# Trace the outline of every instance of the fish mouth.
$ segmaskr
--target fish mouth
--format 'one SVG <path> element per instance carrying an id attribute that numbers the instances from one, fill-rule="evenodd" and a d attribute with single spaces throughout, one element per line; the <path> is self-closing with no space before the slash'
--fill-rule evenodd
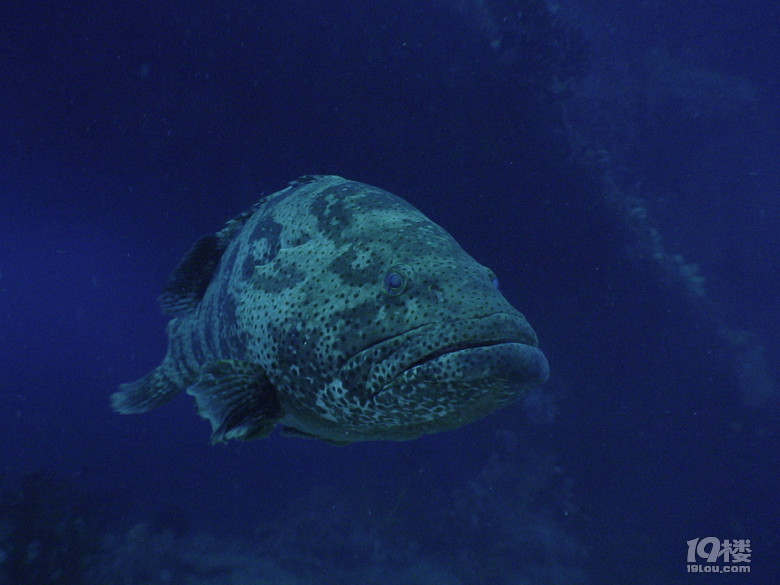
<path id="1" fill-rule="evenodd" d="M 469 344 L 463 347 L 444 348 L 411 364 L 389 383 L 388 387 L 404 384 L 414 384 L 423 381 L 436 384 L 476 385 L 481 383 L 484 388 L 493 387 L 513 388 L 518 390 L 544 383 L 549 378 L 549 366 L 546 358 L 539 348 L 528 344 L 511 341 L 501 341 L 493 343 Z"/>
<path id="2" fill-rule="evenodd" d="M 483 317 L 455 320 L 425 325 L 371 347 L 377 360 L 372 365 L 365 380 L 366 388 L 370 394 L 377 395 L 390 388 L 418 384 L 477 384 L 531 387 L 547 380 L 549 371 L 547 360 L 539 348 L 537 338 L 532 328 L 520 314 L 494 313 Z"/>
<path id="3" fill-rule="evenodd" d="M 479 349 L 512 343 L 517 343 L 509 338 L 504 340 L 486 341 L 465 341 L 437 349 L 423 356 L 407 366 L 404 371 L 408 371 L 420 366 L 424 365 L 445 355 L 457 352 Z"/>

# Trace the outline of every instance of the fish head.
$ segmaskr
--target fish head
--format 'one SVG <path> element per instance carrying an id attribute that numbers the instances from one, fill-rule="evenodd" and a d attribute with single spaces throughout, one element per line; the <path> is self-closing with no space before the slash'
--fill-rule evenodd
<path id="1" fill-rule="evenodd" d="M 275 221 L 282 226 L 280 249 L 272 262 L 254 275 L 254 286 L 278 286 L 275 302 L 265 304 L 262 337 L 273 341 L 268 370 L 275 373 L 274 383 L 282 390 L 286 410 L 295 413 L 293 426 L 317 429 L 313 434 L 340 441 L 372 439 L 405 439 L 464 425 L 516 400 L 526 390 L 548 379 L 548 363 L 528 322 L 498 290 L 496 275 L 465 252 L 452 236 L 405 201 L 385 191 L 359 183 L 343 181 L 275 210 Z M 287 287 L 279 287 L 271 273 L 293 275 Z"/>

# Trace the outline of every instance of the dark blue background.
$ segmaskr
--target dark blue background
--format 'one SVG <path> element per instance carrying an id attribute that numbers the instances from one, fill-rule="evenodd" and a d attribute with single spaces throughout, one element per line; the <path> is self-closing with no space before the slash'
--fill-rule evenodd
<path id="1" fill-rule="evenodd" d="M 0 10 L 0 357 L 0 472 L 10 490 L 24 473 L 46 468 L 102 489 L 138 515 L 175 505 L 195 524 L 216 532 L 241 533 L 271 520 L 318 485 L 334 486 L 380 507 L 410 485 L 417 495 L 400 512 L 400 524 L 411 526 L 482 471 L 508 429 L 521 442 L 517 451 L 552 454 L 574 504 L 541 502 L 553 525 L 580 540 L 590 576 L 644 583 L 630 566 L 683 581 L 685 541 L 702 536 L 754 539 L 755 573 L 768 574 L 777 547 L 778 277 L 779 256 L 778 7 L 774 2 L 565 2 L 552 19 L 538 2 L 326 2 L 201 2 L 161 6 L 150 2 L 68 3 L 7 1 Z M 137 378 L 158 363 L 165 350 L 164 323 L 154 300 L 166 277 L 192 242 L 298 175 L 321 171 L 373 183 L 406 198 L 451 232 L 468 251 L 498 272 L 505 295 L 529 317 L 552 364 L 548 398 L 508 409 L 465 429 L 402 444 L 366 444 L 337 448 L 315 442 L 279 438 L 218 448 L 207 445 L 208 430 L 187 397 L 142 417 L 120 417 L 109 410 L 108 396 L 119 383 Z M 620 201 L 640 197 L 663 241 L 664 254 L 700 264 L 708 296 L 692 299 L 641 244 L 642 234 L 627 226 Z"/>

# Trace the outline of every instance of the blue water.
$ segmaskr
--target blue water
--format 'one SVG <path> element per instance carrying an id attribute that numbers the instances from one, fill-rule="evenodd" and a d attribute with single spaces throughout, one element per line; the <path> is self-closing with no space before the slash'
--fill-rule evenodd
<path id="1" fill-rule="evenodd" d="M 389 583 L 514 585 L 522 583 L 770 583 L 778 576 L 780 307 L 777 269 L 780 264 L 779 5 L 769 1 L 546 2 L 541 0 L 322 2 L 65 3 L 9 0 L 0 11 L 0 583 L 315 584 Z M 468 252 L 498 273 L 503 293 L 532 323 L 551 366 L 551 380 L 528 399 L 459 430 L 403 443 L 367 443 L 341 447 L 275 435 L 263 441 L 210 447 L 209 430 L 187 395 L 142 417 L 113 414 L 108 398 L 119 383 L 134 380 L 156 366 L 165 351 L 164 319 L 155 301 L 169 273 L 194 241 L 301 174 L 332 173 L 376 185 L 402 196 L 454 235 Z M 691 575 L 687 541 L 709 537 L 752 540 L 750 574 Z M 722 557 L 710 566 L 736 566 Z"/>

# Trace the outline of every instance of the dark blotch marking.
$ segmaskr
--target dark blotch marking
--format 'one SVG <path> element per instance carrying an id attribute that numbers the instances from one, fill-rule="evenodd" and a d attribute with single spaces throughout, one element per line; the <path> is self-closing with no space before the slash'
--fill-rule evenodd
<path id="1" fill-rule="evenodd" d="M 297 266 L 289 263 L 278 265 L 274 271 L 269 270 L 255 273 L 251 278 L 251 283 L 253 287 L 264 292 L 275 293 L 294 287 L 298 284 L 306 279 L 306 273 Z"/>
<path id="2" fill-rule="evenodd" d="M 258 257 L 253 254 L 247 254 L 242 269 L 242 276 L 246 279 L 251 278 L 255 271 L 255 267 L 266 264 L 274 260 L 280 251 L 280 238 L 283 226 L 269 217 L 266 217 L 256 225 L 248 241 L 253 243 L 257 240 L 265 240 L 268 248 L 263 255 Z"/>
<path id="3" fill-rule="evenodd" d="M 371 210 L 396 208 L 400 211 L 409 209 L 406 203 L 402 200 L 383 190 L 369 187 L 363 184 L 350 182 L 345 184 L 333 185 L 321 191 L 311 205 L 312 213 L 317 217 L 319 230 L 329 238 L 338 243 L 344 243 L 350 237 L 344 232 L 358 216 Z"/>
<path id="4" fill-rule="evenodd" d="M 337 257 L 328 265 L 328 270 L 333 273 L 338 275 L 345 284 L 360 287 L 370 283 L 374 283 L 377 278 L 377 266 L 372 262 L 368 266 L 358 269 L 354 268 L 354 263 L 357 259 L 357 251 L 355 247 L 350 247 L 348 250 Z"/>

